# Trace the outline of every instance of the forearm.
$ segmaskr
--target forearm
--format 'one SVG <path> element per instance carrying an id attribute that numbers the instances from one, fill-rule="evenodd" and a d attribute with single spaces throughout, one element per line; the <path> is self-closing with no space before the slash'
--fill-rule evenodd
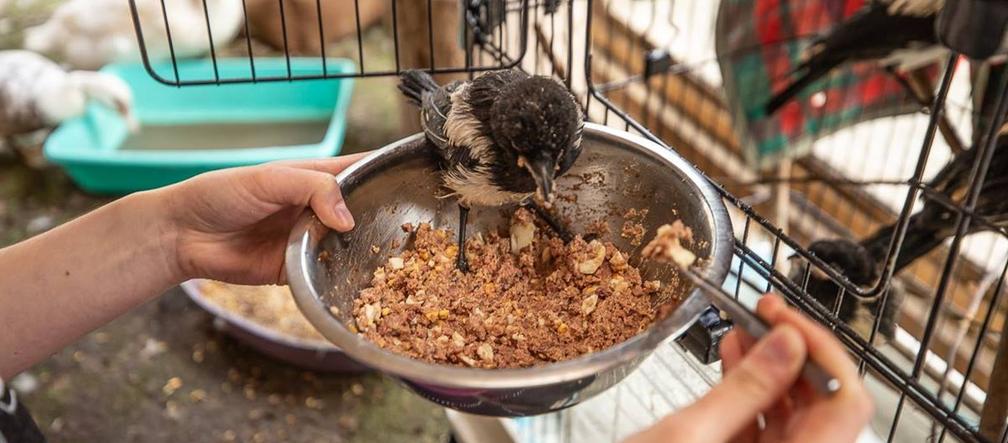
<path id="1" fill-rule="evenodd" d="M 182 279 L 173 250 L 173 233 L 165 221 L 164 206 L 156 191 L 128 196 L 25 242 L 0 250 L 0 377 L 9 377 L 43 359 L 92 330 L 164 292 Z"/>

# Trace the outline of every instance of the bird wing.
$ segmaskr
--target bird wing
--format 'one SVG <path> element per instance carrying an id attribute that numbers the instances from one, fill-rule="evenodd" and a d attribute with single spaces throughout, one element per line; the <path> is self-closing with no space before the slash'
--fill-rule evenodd
<path id="1" fill-rule="evenodd" d="M 993 155 L 987 171 L 986 177 L 978 195 L 975 212 L 983 216 L 988 217 L 988 221 L 1004 227 L 1008 220 L 1008 182 L 1008 136 L 1002 135 L 997 141 Z M 963 188 L 967 187 L 969 168 L 962 173 Z M 974 229 L 988 229 L 974 223 Z M 965 200 L 965 189 L 963 195 L 961 200 Z"/>
<path id="2" fill-rule="evenodd" d="M 960 201 L 965 195 L 972 166 L 976 160 L 977 150 L 975 146 L 963 152 L 957 154 L 940 170 L 928 181 L 928 185 L 948 196 L 955 201 Z M 996 141 L 995 148 L 984 185 L 985 189 L 994 185 L 1001 185 L 1008 181 L 1008 133 L 1000 133 Z"/>
<path id="3" fill-rule="evenodd" d="M 421 125 L 428 139 L 443 151 L 449 147 L 449 139 L 445 131 L 445 127 L 452 105 L 451 94 L 463 83 L 460 81 L 456 81 L 437 89 L 432 92 L 423 94 L 421 106 Z"/>
<path id="4" fill-rule="evenodd" d="M 873 5 L 833 28 L 821 41 L 824 56 L 838 58 L 844 61 L 856 61 L 882 58 L 896 50 L 908 48 L 914 43 L 937 44 L 937 36 L 934 30 L 935 15 L 915 15 L 891 14 L 881 5 Z"/>
<path id="5" fill-rule="evenodd" d="M 797 77 L 768 101 L 764 111 L 769 115 L 774 113 L 803 90 L 842 64 L 867 61 L 883 61 L 887 65 L 903 65 L 905 60 L 919 53 L 910 49 L 929 49 L 938 43 L 934 29 L 935 15 L 892 15 L 888 10 L 888 3 L 874 3 L 833 27 L 828 33 L 814 40 L 806 50 L 804 59 L 791 74 Z M 919 65 L 920 61 L 913 63 Z"/>
<path id="6" fill-rule="evenodd" d="M 39 93 L 45 93 L 49 90 L 59 90 L 65 86 L 65 72 L 52 62 L 37 54 L 27 51 L 14 50 L 0 52 L 0 136 L 16 135 L 41 129 L 48 124 L 38 105 Z"/>

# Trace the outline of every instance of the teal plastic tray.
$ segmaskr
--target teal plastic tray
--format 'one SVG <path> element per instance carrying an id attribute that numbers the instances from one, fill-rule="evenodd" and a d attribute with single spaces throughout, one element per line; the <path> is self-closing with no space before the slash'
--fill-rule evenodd
<path id="1" fill-rule="evenodd" d="M 115 112 L 102 105 L 91 104 L 84 116 L 62 123 L 46 141 L 44 152 L 50 161 L 61 166 L 81 188 L 94 193 L 123 193 L 154 188 L 177 182 L 206 171 L 284 159 L 318 158 L 337 155 L 342 145 L 346 127 L 346 111 L 350 100 L 353 81 L 348 79 L 213 85 L 176 88 L 156 82 L 140 64 L 114 64 L 101 69 L 125 80 L 133 88 L 136 116 L 141 125 L 140 134 L 129 134 L 123 121 Z M 247 77 L 251 72 L 248 59 L 218 59 L 218 71 L 221 79 Z M 292 143 L 286 143 L 284 133 L 270 132 L 271 126 L 284 127 L 295 135 L 300 121 L 320 125 L 320 141 L 307 142 L 304 137 L 291 137 Z M 209 61 L 179 62 L 179 78 L 214 78 L 213 68 Z M 256 58 L 255 71 L 258 76 L 287 75 L 287 60 Z M 252 128 L 271 137 L 263 137 L 266 147 L 256 144 L 256 131 L 250 131 L 239 146 L 227 146 L 229 134 L 216 132 L 214 127 L 227 127 L 240 134 L 243 127 Z M 310 59 L 290 59 L 293 74 L 322 74 L 321 59 Z M 354 72 L 354 64 L 347 60 L 330 58 L 327 62 L 328 73 Z M 145 131 L 161 134 L 155 141 L 147 140 L 144 149 L 124 149 L 123 144 L 145 135 Z M 175 75 L 169 63 L 154 66 L 155 71 L 169 79 Z M 201 145 L 201 137 L 216 140 L 206 146 Z"/>

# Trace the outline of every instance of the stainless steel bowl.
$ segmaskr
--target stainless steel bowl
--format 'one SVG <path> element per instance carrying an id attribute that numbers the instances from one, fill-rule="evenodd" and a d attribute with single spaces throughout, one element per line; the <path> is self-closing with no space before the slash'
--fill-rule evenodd
<path id="1" fill-rule="evenodd" d="M 287 276 L 297 304 L 309 321 L 325 336 L 355 360 L 402 380 L 419 394 L 439 404 L 468 413 L 499 416 L 535 415 L 568 407 L 592 397 L 624 378 L 664 340 L 682 335 L 709 304 L 701 294 L 691 288 L 680 288 L 692 291 L 672 314 L 633 338 L 608 349 L 571 360 L 532 368 L 491 370 L 438 365 L 411 359 L 382 349 L 349 330 L 353 299 L 370 281 L 372 270 L 397 250 L 389 250 L 389 243 L 403 238 L 402 223 L 430 222 L 435 226 L 455 229 L 458 215 L 455 200 L 443 198 L 435 155 L 426 148 L 422 135 L 415 135 L 381 149 L 339 175 L 338 180 L 359 226 L 348 235 L 331 232 L 308 212 L 291 233 L 286 256 Z M 713 187 L 677 154 L 643 138 L 590 123 L 585 127 L 584 152 L 572 170 L 557 182 L 559 193 L 577 196 L 576 204 L 562 203 L 558 206 L 574 221 L 573 229 L 580 231 L 596 220 L 607 220 L 611 232 L 619 233 L 623 219 L 609 215 L 631 209 L 649 208 L 649 213 L 643 223 L 650 236 L 658 226 L 679 218 L 692 228 L 697 239 L 695 253 L 706 260 L 705 276 L 718 283 L 726 277 L 732 253 L 731 225 L 725 207 Z M 470 233 L 499 228 L 508 220 L 500 209 L 476 209 L 470 216 Z M 666 279 L 674 272 L 668 266 L 645 263 L 640 266 L 646 278 Z M 639 260 L 639 249 L 616 234 L 610 240 Z M 381 245 L 382 254 L 373 254 L 371 245 Z M 338 316 L 331 315 L 330 306 L 338 307 Z"/>
<path id="2" fill-rule="evenodd" d="M 180 287 L 195 304 L 215 317 L 215 327 L 228 335 L 265 355 L 301 368 L 322 372 L 353 374 L 368 372 L 369 368 L 349 358 L 336 347 L 328 343 L 299 338 L 259 324 L 237 313 L 226 309 L 208 300 L 201 287 L 202 280 L 190 280 L 182 283 Z"/>

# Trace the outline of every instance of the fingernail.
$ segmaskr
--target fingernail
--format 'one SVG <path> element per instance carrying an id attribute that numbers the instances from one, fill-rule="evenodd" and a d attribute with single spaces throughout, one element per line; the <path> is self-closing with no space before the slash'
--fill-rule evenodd
<path id="1" fill-rule="evenodd" d="M 800 351 L 797 346 L 796 340 L 793 337 L 791 332 L 786 329 L 787 328 L 782 326 L 773 329 L 761 342 L 755 351 L 760 358 L 772 363 L 779 364 L 793 361 L 800 356 Z"/>
<path id="2" fill-rule="evenodd" d="M 335 215 L 342 226 L 347 230 L 353 229 L 355 225 L 355 221 L 352 215 L 348 209 L 342 202 L 341 204 L 337 205 L 335 209 Z"/>

